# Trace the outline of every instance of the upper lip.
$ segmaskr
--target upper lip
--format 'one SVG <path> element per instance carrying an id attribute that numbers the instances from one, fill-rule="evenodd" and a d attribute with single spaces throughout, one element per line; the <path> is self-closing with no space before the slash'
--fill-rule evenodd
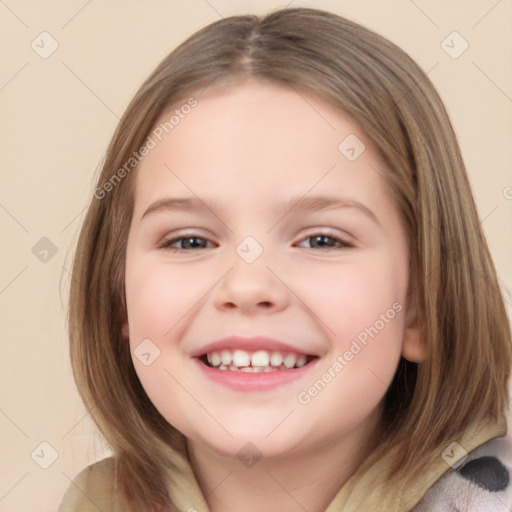
<path id="1" fill-rule="evenodd" d="M 206 344 L 199 348 L 194 350 L 190 353 L 191 357 L 199 357 L 212 352 L 219 352 L 224 349 L 229 350 L 239 349 L 249 351 L 265 350 L 270 351 L 277 351 L 287 353 L 293 353 L 309 355 L 316 355 L 309 352 L 305 349 L 299 348 L 288 343 L 267 337 L 257 336 L 251 337 L 232 336 L 221 339 Z"/>

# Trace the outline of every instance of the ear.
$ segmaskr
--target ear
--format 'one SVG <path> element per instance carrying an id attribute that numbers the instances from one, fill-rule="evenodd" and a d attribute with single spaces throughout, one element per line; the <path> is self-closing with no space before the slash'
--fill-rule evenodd
<path id="1" fill-rule="evenodd" d="M 402 356 L 409 361 L 419 363 L 424 361 L 428 356 L 428 351 L 426 343 L 421 334 L 419 326 L 419 319 L 417 304 L 415 298 L 408 301 L 405 314 L 405 327 L 402 348 Z"/>

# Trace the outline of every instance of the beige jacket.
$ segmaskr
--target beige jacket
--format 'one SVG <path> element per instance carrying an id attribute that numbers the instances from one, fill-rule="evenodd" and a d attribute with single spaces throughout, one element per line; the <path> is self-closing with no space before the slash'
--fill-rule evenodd
<path id="1" fill-rule="evenodd" d="M 450 465 L 445 460 L 451 452 L 443 448 L 436 463 L 429 467 L 413 482 L 408 482 L 407 489 L 400 485 L 393 489 L 385 488 L 381 486 L 389 457 L 384 458 L 365 472 L 357 471 L 342 487 L 324 512 L 408 512 L 414 510 L 424 510 L 421 500 L 430 488 L 429 497 L 436 488 L 443 489 L 443 483 L 454 471 L 451 466 L 457 467 L 456 463 Z M 59 508 L 59 512 L 121 512 L 126 511 L 116 493 L 113 458 L 110 457 L 87 467 L 77 476 L 67 491 Z M 169 493 L 180 512 L 210 512 L 188 460 L 174 450 L 170 455 L 177 469 L 169 477 Z M 487 422 L 474 423 L 459 439 L 454 439 L 468 454 L 493 439 L 491 443 L 504 442 L 511 447 L 510 438 L 506 436 L 507 426 L 505 421 L 498 424 Z M 507 499 L 502 493 L 498 498 L 503 502 Z M 456 510 L 453 508 L 436 508 L 435 510 Z M 463 509 L 469 511 L 481 509 L 470 507 Z M 502 510 L 510 511 L 512 507 L 505 506 Z M 467 490 L 463 492 L 467 499 L 468 494 Z M 510 472 L 510 466 L 506 471 Z"/>

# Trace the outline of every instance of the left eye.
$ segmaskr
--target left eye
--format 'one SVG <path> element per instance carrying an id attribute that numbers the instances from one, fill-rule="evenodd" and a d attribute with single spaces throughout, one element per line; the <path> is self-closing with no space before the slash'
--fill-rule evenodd
<path id="1" fill-rule="evenodd" d="M 307 240 L 313 241 L 310 248 L 330 249 L 336 247 L 336 245 L 331 245 L 334 243 L 340 248 L 349 247 L 353 247 L 353 244 L 349 241 L 343 238 L 339 238 L 335 237 L 325 234 L 313 234 L 303 239 L 304 241 Z"/>

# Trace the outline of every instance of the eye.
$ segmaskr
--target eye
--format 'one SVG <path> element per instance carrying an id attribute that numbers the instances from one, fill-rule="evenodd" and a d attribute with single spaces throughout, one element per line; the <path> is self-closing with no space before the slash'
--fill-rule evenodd
<path id="1" fill-rule="evenodd" d="M 174 251 L 172 252 L 203 249 L 207 248 L 207 244 L 212 243 L 203 237 L 192 235 L 187 235 L 178 237 L 165 239 L 159 244 L 159 248 Z M 329 249 L 354 247 L 354 245 L 346 238 L 339 236 L 334 236 L 323 233 L 316 233 L 304 238 L 303 241 L 311 241 L 309 248 L 316 249 Z M 298 245 L 304 247 L 304 246 L 302 242 Z"/>
<path id="2" fill-rule="evenodd" d="M 342 237 L 336 236 L 332 236 L 328 234 L 322 233 L 316 233 L 309 236 L 303 239 L 304 241 L 309 240 L 313 241 L 309 248 L 331 249 L 340 248 L 344 248 L 355 247 L 348 239 Z"/>
<path id="3" fill-rule="evenodd" d="M 204 245 L 210 242 L 203 237 L 192 235 L 187 236 L 183 236 L 170 239 L 165 239 L 159 244 L 159 248 L 166 249 L 173 251 L 184 251 L 192 249 L 203 249 L 207 247 Z M 174 246 L 175 244 L 179 244 L 178 248 Z"/>

